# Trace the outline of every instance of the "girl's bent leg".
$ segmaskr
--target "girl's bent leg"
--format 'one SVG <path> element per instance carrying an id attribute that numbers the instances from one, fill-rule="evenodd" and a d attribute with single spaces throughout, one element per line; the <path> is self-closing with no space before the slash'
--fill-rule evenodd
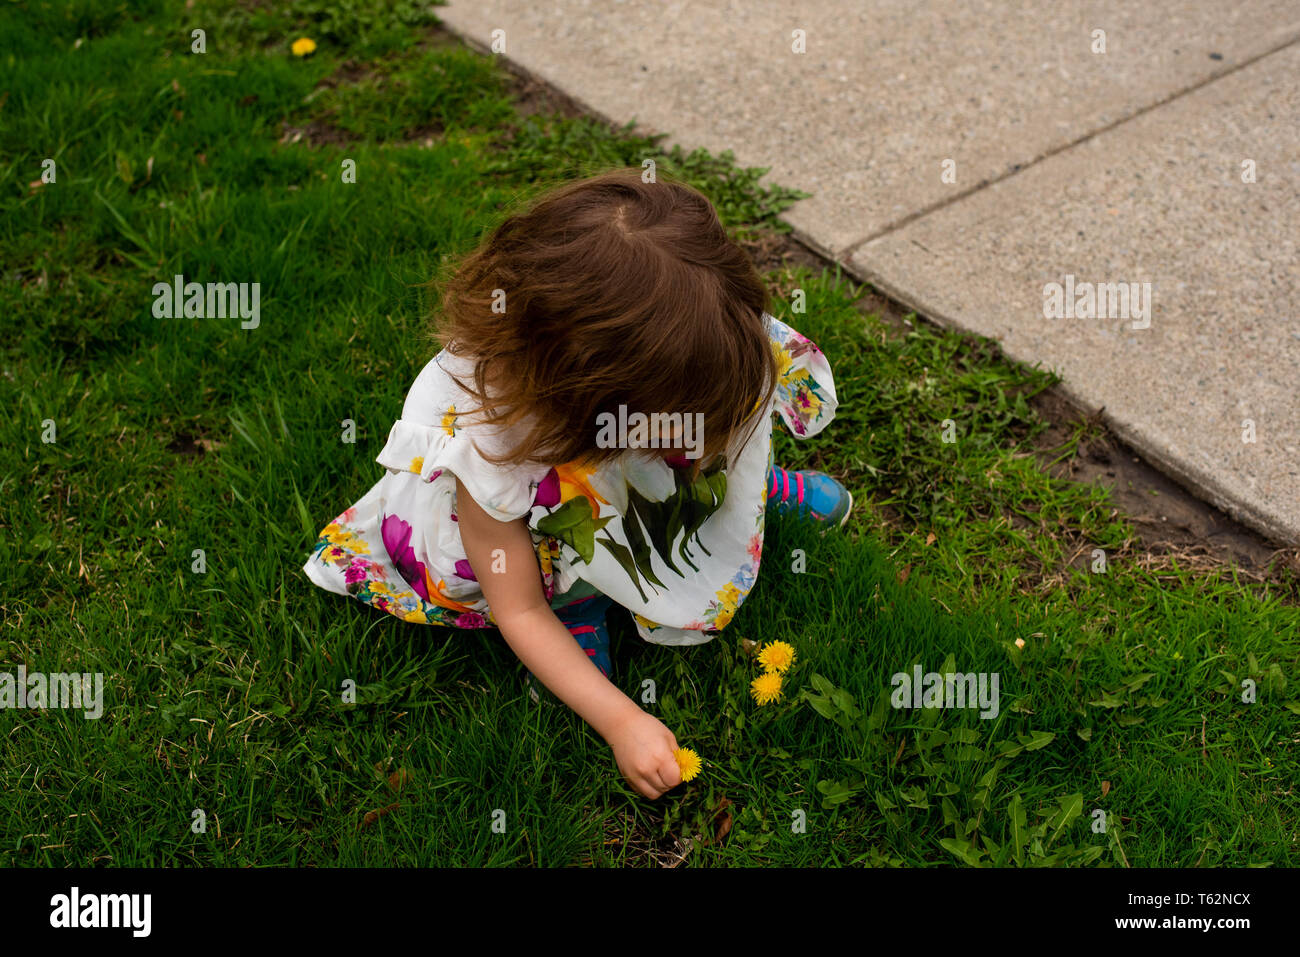
<path id="1" fill-rule="evenodd" d="M 597 593 L 579 599 L 555 609 L 555 613 L 604 675 L 609 679 L 612 674 L 612 661 L 609 649 L 609 635 L 605 619 L 612 600 L 601 594 Z"/>

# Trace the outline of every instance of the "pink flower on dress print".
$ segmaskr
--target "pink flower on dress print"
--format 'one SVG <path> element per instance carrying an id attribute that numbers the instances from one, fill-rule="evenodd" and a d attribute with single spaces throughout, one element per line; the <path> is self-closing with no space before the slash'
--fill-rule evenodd
<path id="1" fill-rule="evenodd" d="M 349 507 L 335 520 L 336 524 L 343 524 L 352 522 L 355 517 L 355 507 Z"/>
<path id="2" fill-rule="evenodd" d="M 747 551 L 756 568 L 761 560 L 763 537 L 762 532 L 757 532 L 752 536 L 748 545 Z"/>
<path id="3" fill-rule="evenodd" d="M 473 612 L 467 612 L 459 615 L 456 620 L 456 626 L 465 629 L 474 629 L 485 628 L 487 625 L 486 619 L 480 614 Z"/>
<path id="4" fill-rule="evenodd" d="M 367 576 L 367 568 L 364 559 L 354 558 L 345 570 L 344 578 L 346 583 L 360 582 L 365 580 Z"/>
<path id="5" fill-rule="evenodd" d="M 381 528 L 382 540 L 394 565 L 407 583 L 427 602 L 429 597 L 425 581 L 425 569 L 423 563 L 419 562 L 410 543 L 413 527 L 393 514 L 384 518 Z"/>
<path id="6" fill-rule="evenodd" d="M 429 477 L 426 481 L 428 482 L 432 482 L 436 480 L 443 473 L 443 469 L 437 469 L 431 473 Z"/>
<path id="7" fill-rule="evenodd" d="M 467 560 L 462 559 L 456 561 L 454 566 L 456 575 L 463 579 L 478 582 L 471 565 Z"/>
<path id="8" fill-rule="evenodd" d="M 555 468 L 551 468 L 547 474 L 538 485 L 532 504 L 535 506 L 552 507 L 560 503 L 560 485 L 558 473 Z"/>

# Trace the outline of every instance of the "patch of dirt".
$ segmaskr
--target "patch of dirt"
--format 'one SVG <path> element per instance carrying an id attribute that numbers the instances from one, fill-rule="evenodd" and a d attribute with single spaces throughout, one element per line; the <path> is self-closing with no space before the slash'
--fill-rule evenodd
<path id="1" fill-rule="evenodd" d="M 178 455 L 190 457 L 199 457 L 223 447 L 224 443 L 200 436 L 196 436 L 185 433 L 180 433 L 173 437 L 166 447 L 167 451 Z"/>
<path id="2" fill-rule="evenodd" d="M 651 833 L 626 811 L 621 811 L 617 817 L 605 820 L 603 845 L 610 848 L 613 854 L 623 850 L 630 860 L 623 866 L 639 866 L 648 861 L 662 868 L 675 868 L 683 863 L 695 845 L 693 839 L 688 838 L 684 841 L 674 835 L 659 836 Z M 588 854 L 580 863 L 584 866 L 593 866 L 595 862 Z M 646 823 L 657 824 L 658 820 L 653 817 Z"/>
<path id="3" fill-rule="evenodd" d="M 1133 523 L 1148 551 L 1176 555 L 1185 567 L 1205 567 L 1230 562 L 1266 578 L 1277 563 L 1300 575 L 1300 549 L 1286 547 L 1260 535 L 1196 496 L 1152 466 L 1100 422 L 1101 410 L 1083 411 L 1053 388 L 1033 397 L 1029 403 L 1049 426 L 1033 440 L 1040 464 L 1055 477 L 1107 487 L 1116 506 Z M 1057 455 L 1052 453 L 1069 440 L 1076 424 L 1086 421 L 1090 427 L 1073 455 L 1051 466 Z"/>
<path id="4" fill-rule="evenodd" d="M 278 142 L 282 144 L 293 144 L 304 142 L 311 147 L 318 147 L 324 145 L 344 145 L 353 142 L 353 137 L 345 131 L 319 120 L 310 120 L 301 126 L 295 126 L 285 122 L 281 122 L 281 135 Z"/>
<path id="5" fill-rule="evenodd" d="M 316 90 L 331 89 L 341 86 L 354 84 L 374 72 L 374 65 L 350 59 L 337 66 L 335 71 L 318 82 L 315 88 Z"/>
<path id="6" fill-rule="evenodd" d="M 571 98 L 524 72 L 511 69 L 513 65 L 506 61 L 501 61 L 508 71 L 510 79 L 508 89 L 518 113 L 524 117 L 536 114 L 548 114 L 557 113 L 567 118 L 581 117 L 586 112 Z"/>
<path id="7" fill-rule="evenodd" d="M 409 129 L 403 134 L 406 142 L 417 142 L 426 147 L 432 147 L 435 140 L 442 138 L 445 132 L 445 128 L 441 122 L 434 122 Z"/>
<path id="8" fill-rule="evenodd" d="M 753 238 L 741 239 L 738 243 L 750 257 L 761 274 L 776 272 L 786 272 L 792 268 L 801 266 L 820 271 L 827 263 L 787 234 L 764 231 Z M 788 295 L 788 288 L 782 287 L 779 291 L 782 296 Z"/>

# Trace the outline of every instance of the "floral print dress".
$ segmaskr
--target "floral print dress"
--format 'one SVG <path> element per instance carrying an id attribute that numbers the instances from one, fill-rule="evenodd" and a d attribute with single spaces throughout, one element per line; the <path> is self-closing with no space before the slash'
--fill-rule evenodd
<path id="1" fill-rule="evenodd" d="M 761 562 L 773 411 L 798 438 L 818 434 L 833 417 L 837 402 L 830 366 L 816 346 L 785 323 L 764 315 L 780 375 L 777 391 L 746 445 L 705 466 L 695 478 L 655 457 L 649 460 L 626 454 L 594 470 L 576 462 L 550 467 L 496 466 L 474 447 L 497 456 L 510 447 L 510 431 L 462 420 L 457 410 L 476 407 L 457 380 L 472 381 L 471 361 L 442 351 L 417 376 L 377 461 L 389 471 L 367 493 L 324 528 L 303 570 L 315 584 L 341 595 L 349 595 L 408 622 L 472 629 L 495 624 L 461 542 L 456 516 L 456 478 L 490 516 L 502 522 L 525 518 L 533 540 L 546 597 L 595 589 L 631 611 L 643 639 L 668 646 L 705 643 L 726 627 L 753 586 Z"/>

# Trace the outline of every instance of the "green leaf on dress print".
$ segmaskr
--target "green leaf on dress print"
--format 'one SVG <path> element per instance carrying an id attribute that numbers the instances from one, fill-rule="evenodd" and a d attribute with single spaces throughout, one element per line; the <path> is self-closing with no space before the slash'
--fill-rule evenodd
<path id="1" fill-rule="evenodd" d="M 536 527 L 539 532 L 556 538 L 573 548 L 587 565 L 595 556 L 595 533 L 605 527 L 612 517 L 593 518 L 590 501 L 583 495 L 572 499 L 555 511 L 548 514 L 538 521 Z"/>
<path id="2" fill-rule="evenodd" d="M 682 530 L 684 506 L 682 496 L 674 494 L 664 527 L 665 527 L 666 547 L 663 553 L 668 561 L 671 562 L 672 548 Z M 684 576 L 684 572 L 678 573 Z M 673 566 L 675 571 L 677 566 Z"/>
<path id="3" fill-rule="evenodd" d="M 693 538 L 705 554 L 710 554 L 699 539 L 698 532 L 706 521 L 721 506 L 721 501 L 715 494 L 709 480 L 712 476 L 701 475 L 695 482 L 683 490 L 684 536 L 678 551 L 682 558 L 696 571 L 700 570 L 690 560 L 689 544 Z"/>
<path id="4" fill-rule="evenodd" d="M 663 502 L 651 502 L 634 489 L 628 486 L 629 512 L 645 529 L 651 545 L 672 572 L 680 576 L 685 577 L 672 561 L 671 545 L 676 534 L 671 534 L 671 517 L 677 506 L 674 499 Z M 626 527 L 627 521 L 626 515 L 623 521 Z"/>
<path id="5" fill-rule="evenodd" d="M 602 538 L 597 540 L 619 563 L 627 573 L 640 594 L 643 603 L 649 601 L 641 585 L 632 554 L 626 547 L 611 538 Z"/>
<path id="6" fill-rule="evenodd" d="M 620 519 L 630 550 L 615 541 L 600 541 L 624 567 L 640 591 L 638 572 L 654 585 L 665 587 L 653 570 L 651 550 L 677 575 L 684 577 L 684 573 L 673 561 L 673 545 L 682 537 L 678 551 L 685 563 L 698 573 L 699 569 L 690 559 L 690 545 L 692 538 L 706 554 L 711 554 L 699 539 L 699 531 L 703 524 L 721 506 L 726 494 L 725 457 L 721 458 L 693 482 L 688 481 L 681 471 L 674 471 L 675 490 L 663 501 L 651 501 L 631 485 L 627 487 L 628 510 Z"/>
<path id="7" fill-rule="evenodd" d="M 622 526 L 636 567 L 646 580 L 662 589 L 665 585 L 657 577 L 652 567 L 651 550 L 642 532 L 641 524 L 637 516 L 633 514 L 622 519 Z"/>

